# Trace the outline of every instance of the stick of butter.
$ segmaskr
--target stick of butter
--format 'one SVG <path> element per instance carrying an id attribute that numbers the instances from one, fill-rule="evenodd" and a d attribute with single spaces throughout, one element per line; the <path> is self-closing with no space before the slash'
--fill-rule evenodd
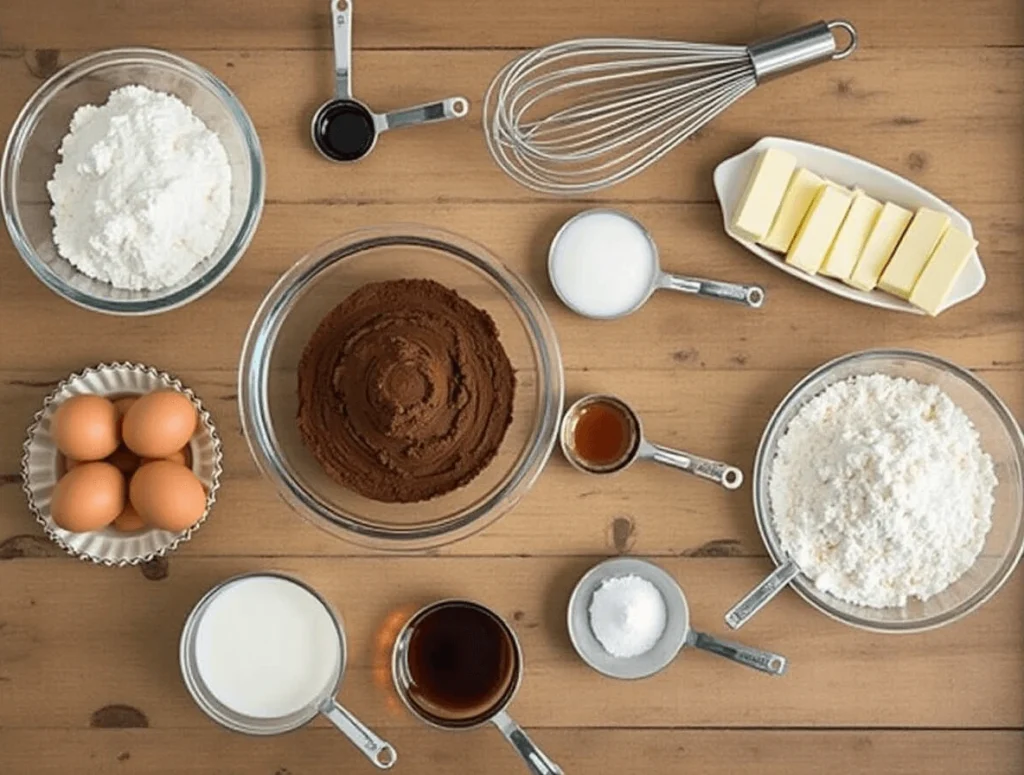
<path id="1" fill-rule="evenodd" d="M 959 276 L 977 245 L 977 241 L 951 225 L 944 234 L 921 274 L 910 295 L 909 301 L 933 316 L 939 312 Z"/>
<path id="2" fill-rule="evenodd" d="M 800 226 L 808 212 L 815 198 L 825 183 L 822 178 L 803 168 L 799 168 L 793 174 L 772 225 L 766 236 L 758 240 L 759 244 L 769 249 L 784 253 L 788 251 Z"/>
<path id="3" fill-rule="evenodd" d="M 881 210 L 847 284 L 864 291 L 871 291 L 876 287 L 878 280 L 912 217 L 912 213 L 893 203 L 886 203 Z"/>
<path id="4" fill-rule="evenodd" d="M 797 267 L 811 274 L 816 274 L 833 244 L 851 204 L 852 194 L 848 190 L 832 185 L 826 185 L 821 188 L 799 230 L 786 257 L 786 263 Z"/>
<path id="5" fill-rule="evenodd" d="M 924 208 L 919 208 L 879 280 L 878 285 L 882 290 L 905 299 L 909 297 L 926 264 L 949 225 L 950 220 L 948 215 Z"/>
<path id="6" fill-rule="evenodd" d="M 759 156 L 736 210 L 731 227 L 742 236 L 752 241 L 757 241 L 767 234 L 779 208 L 796 164 L 795 158 L 789 153 L 770 147 Z"/>
<path id="7" fill-rule="evenodd" d="M 860 256 L 882 208 L 882 204 L 858 189 L 854 194 L 850 208 L 835 240 L 821 268 L 821 273 L 841 280 L 848 281 Z"/>

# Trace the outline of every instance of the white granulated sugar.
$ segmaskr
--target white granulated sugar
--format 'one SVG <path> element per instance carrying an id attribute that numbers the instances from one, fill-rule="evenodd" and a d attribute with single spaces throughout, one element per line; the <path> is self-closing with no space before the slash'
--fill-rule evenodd
<path id="1" fill-rule="evenodd" d="M 76 110 L 59 150 L 61 158 L 47 187 L 53 204 L 54 240 L 60 255 L 85 274 L 121 289 L 155 290 L 174 285 L 215 250 L 225 230 L 230 211 L 231 171 L 225 149 L 217 136 L 177 97 L 132 84 L 113 91 L 104 106 L 85 105 Z"/>
<path id="2" fill-rule="evenodd" d="M 945 589 L 969 569 L 981 551 L 990 528 L 996 479 L 991 458 L 981 448 L 979 436 L 966 414 L 937 386 L 877 374 L 856 377 L 833 384 L 806 404 L 789 424 L 772 464 L 769 487 L 772 515 L 783 548 L 819 589 L 854 604 L 873 607 L 903 607 L 911 597 L 925 600 Z"/>
<path id="3" fill-rule="evenodd" d="M 607 578 L 593 594 L 589 609 L 591 630 L 603 648 L 614 657 L 627 658 L 638 656 L 650 650 L 662 636 L 666 625 L 667 611 L 665 603 L 659 591 L 650 581 L 635 575 Z"/>

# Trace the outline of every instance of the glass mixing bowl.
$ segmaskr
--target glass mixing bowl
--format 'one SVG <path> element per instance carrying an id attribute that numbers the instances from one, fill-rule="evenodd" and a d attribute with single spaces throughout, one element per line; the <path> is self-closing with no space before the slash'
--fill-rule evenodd
<path id="1" fill-rule="evenodd" d="M 863 629 L 887 633 L 917 632 L 946 625 L 972 612 L 993 596 L 1011 575 L 1024 549 L 1022 473 L 1024 466 L 1024 439 L 1012 414 L 989 387 L 970 372 L 933 355 L 913 351 L 893 350 L 871 350 L 840 357 L 814 370 L 790 392 L 775 411 L 761 439 L 754 466 L 754 505 L 758 527 L 772 560 L 779 566 L 787 559 L 776 534 L 770 511 L 768 487 L 770 469 L 777 447 L 791 420 L 804 405 L 831 384 L 855 376 L 879 373 L 939 386 L 966 414 L 980 434 L 982 447 L 992 458 L 998 480 L 990 530 L 984 548 L 972 567 L 947 589 L 925 601 L 911 599 L 905 607 L 876 609 L 854 605 L 819 590 L 808 577 L 799 574 L 791 583 L 797 593 L 817 609 L 842 622 Z"/>
<path id="2" fill-rule="evenodd" d="M 105 51 L 77 60 L 48 79 L 29 100 L 17 118 L 8 139 L 0 168 L 0 200 L 6 225 L 17 250 L 33 273 L 51 290 L 79 306 L 109 314 L 130 315 L 152 314 L 179 307 L 209 291 L 228 274 L 241 257 L 252 238 L 262 211 L 265 183 L 264 162 L 257 134 L 241 103 L 222 82 L 206 70 L 178 56 L 152 49 L 130 48 Z M 231 210 L 225 231 L 216 250 L 174 286 L 156 291 L 135 291 L 120 289 L 86 276 L 57 253 L 52 237 L 51 204 L 46 186 L 59 159 L 57 152 L 76 109 L 84 104 L 104 104 L 112 90 L 134 83 L 177 96 L 219 137 L 227 153 L 232 173 Z"/>
<path id="3" fill-rule="evenodd" d="M 552 452 L 563 404 L 563 372 L 555 333 L 541 303 L 526 283 L 477 243 L 429 227 L 400 225 L 363 230 L 324 244 L 301 259 L 279 279 L 262 302 L 249 329 L 242 352 L 239 377 L 239 399 L 243 428 L 251 451 L 260 470 L 273 481 L 283 498 L 310 522 L 355 543 L 386 550 L 421 550 L 459 540 L 487 526 L 514 505 L 532 486 Z M 494 460 L 469 484 L 439 497 L 414 503 L 383 503 L 358 495 L 327 476 L 303 443 L 297 424 L 297 367 L 308 340 L 325 315 L 353 291 L 368 283 L 407 278 L 429 278 L 454 290 L 471 303 L 491 314 L 517 377 L 512 421 Z"/>

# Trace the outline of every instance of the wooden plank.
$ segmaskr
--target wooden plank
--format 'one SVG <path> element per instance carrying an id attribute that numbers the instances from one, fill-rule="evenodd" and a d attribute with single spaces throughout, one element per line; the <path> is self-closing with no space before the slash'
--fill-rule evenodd
<path id="1" fill-rule="evenodd" d="M 1024 149 L 1019 142 L 1024 116 L 1024 81 L 1011 75 L 1024 70 L 1024 49 L 924 49 L 864 51 L 855 58 L 772 82 L 739 101 L 692 142 L 633 180 L 597 195 L 602 200 L 714 201 L 711 174 L 716 164 L 765 135 L 791 136 L 836 147 L 900 173 L 954 203 L 1024 201 L 1024 180 L 1016 171 L 1024 167 Z M 358 95 L 375 108 L 385 110 L 461 93 L 473 102 L 470 119 L 384 136 L 373 154 L 357 165 L 338 167 L 322 160 L 308 139 L 308 118 L 332 91 L 330 54 L 318 51 L 201 51 L 189 55 L 224 79 L 243 101 L 260 134 L 269 172 L 268 198 L 273 201 L 365 201 L 535 200 L 541 197 L 509 180 L 490 159 L 481 130 L 482 97 L 490 80 L 512 52 L 461 51 L 365 52 L 356 57 Z M 64 51 L 44 68 L 33 54 L 0 59 L 0 115 L 11 121 L 44 75 L 83 52 Z"/>
<path id="2" fill-rule="evenodd" d="M 642 772 L 653 775 L 691 771 L 707 775 L 819 775 L 828 763 L 841 762 L 846 771 L 893 775 L 961 775 L 968 760 L 972 772 L 987 775 L 1017 775 L 1024 767 L 1024 741 L 1016 731 L 853 731 L 587 730 L 549 729 L 535 734 L 536 742 L 560 764 L 581 773 Z M 92 775 L 158 775 L 221 775 L 225 772 L 258 772 L 273 775 L 331 775 L 350 765 L 354 769 L 366 766 L 338 734 L 318 726 L 276 738 L 248 738 L 212 728 L 190 731 L 186 742 L 177 731 L 152 729 L 60 730 L 0 732 L 0 762 L 8 772 L 41 775 L 64 775 L 87 768 Z M 477 730 L 458 737 L 424 729 L 390 728 L 378 730 L 398 748 L 402 771 L 447 775 L 471 772 L 492 775 L 521 775 L 523 767 L 495 730 Z"/>
<path id="3" fill-rule="evenodd" d="M 764 557 L 765 552 L 753 518 L 749 478 L 759 438 L 773 409 L 802 374 L 794 371 L 703 371 L 672 373 L 589 370 L 568 374 L 569 398 L 596 391 L 615 392 L 631 402 L 643 417 L 647 434 L 655 441 L 738 464 L 749 477 L 739 492 L 730 492 L 663 467 L 641 462 L 617 477 L 585 476 L 568 466 L 557 449 L 532 491 L 513 510 L 478 535 L 441 550 L 444 554 L 489 555 L 588 555 L 626 552 L 651 555 L 734 556 Z M 273 486 L 259 475 L 240 432 L 232 375 L 226 372 L 186 372 L 181 375 L 211 409 L 223 439 L 226 471 L 214 513 L 194 539 L 177 552 L 183 556 L 224 555 L 335 555 L 368 554 L 364 550 L 307 525 L 274 495 Z M 15 377 L 0 372 L 0 402 L 8 419 L 0 432 L 0 551 L 60 550 L 46 543 L 26 542 L 16 536 L 43 536 L 28 512 L 18 473 L 24 429 L 50 389 L 46 382 L 66 375 L 32 371 Z M 1019 416 L 1024 416 L 1024 381 L 1019 370 L 981 373 Z M 664 390 L 665 383 L 679 384 L 677 390 Z"/>
<path id="4" fill-rule="evenodd" d="M 778 680 L 706 654 L 685 652 L 663 674 L 627 685 L 599 677 L 575 657 L 565 633 L 565 606 L 574 583 L 596 558 L 552 559 L 496 558 L 208 559 L 176 557 L 164 568 L 165 578 L 150 581 L 136 569 L 108 569 L 75 562 L 0 561 L 0 664 L 5 702 L 0 705 L 0 728 L 82 727 L 96 710 L 113 703 L 134 707 L 157 729 L 206 728 L 209 722 L 190 700 L 178 677 L 177 642 L 184 616 L 209 586 L 236 573 L 271 568 L 300 575 L 336 606 L 345 619 L 352 660 L 340 696 L 370 724 L 398 727 L 415 725 L 389 688 L 389 650 L 400 624 L 414 608 L 439 597 L 470 595 L 494 607 L 518 629 L 525 655 L 526 677 L 512 710 L 527 727 L 707 727 L 917 727 L 1020 728 L 1024 709 L 1024 674 L 1019 668 L 1024 652 L 1024 579 L 1019 575 L 969 620 L 915 636 L 887 637 L 853 630 L 829 620 L 787 591 L 741 632 L 743 641 L 785 654 L 791 661 L 790 673 Z M 686 559 L 661 559 L 660 564 L 680 580 L 688 594 L 694 627 L 723 632 L 722 612 L 764 573 L 764 563 L 755 559 Z M 257 524 L 242 525 L 237 530 L 258 530 Z"/>
<path id="5" fill-rule="evenodd" d="M 810 10 L 799 0 L 745 0 L 716 4 L 712 13 L 700 3 L 667 4 L 662 0 L 638 0 L 634 3 L 605 5 L 598 14 L 587 0 L 566 0 L 556 5 L 534 0 L 513 5 L 492 0 L 467 4 L 458 0 L 435 0 L 428 11 L 399 0 L 365 0 L 357 5 L 355 46 L 367 48 L 534 46 L 569 37 L 622 35 L 743 44 L 815 21 L 823 9 Z M 4 32 L 3 46 L 11 48 L 64 48 L 145 45 L 178 48 L 215 47 L 289 48 L 328 47 L 330 31 L 326 0 L 246 3 L 245 12 L 229 0 L 154 0 L 116 5 L 96 0 L 75 3 L 43 0 L 34 3 L 7 2 L 0 6 L 0 27 Z M 976 0 L 967 14 L 956 0 L 902 2 L 894 5 L 886 0 L 835 0 L 826 8 L 830 18 L 848 18 L 858 26 L 865 47 L 1020 45 L 1020 5 L 1008 0 Z M 60 19 L 60 24 L 41 24 L 40 19 Z"/>
<path id="6" fill-rule="evenodd" d="M 186 308 L 157 316 L 125 320 L 81 310 L 56 298 L 23 267 L 10 244 L 0 244 L 0 258 L 8 268 L 0 285 L 0 370 L 46 372 L 30 379 L 56 380 L 81 367 L 102 361 L 136 359 L 170 370 L 232 370 L 259 299 L 292 262 L 324 240 L 367 226 L 415 220 L 474 238 L 523 275 L 543 301 L 559 338 L 563 361 L 568 369 L 691 371 L 705 369 L 809 369 L 840 354 L 869 347 L 910 347 L 934 352 L 973 369 L 1020 368 L 1024 363 L 1024 334 L 1020 288 L 1022 223 L 1019 205 L 977 205 L 970 207 L 989 281 L 980 296 L 934 319 L 884 311 L 842 300 L 787 275 L 752 256 L 724 235 L 716 205 L 627 205 L 621 207 L 645 223 L 660 246 L 664 268 L 678 273 L 763 284 L 769 293 L 766 306 L 758 311 L 661 292 L 641 311 L 621 321 L 596 323 L 571 313 L 557 301 L 546 275 L 546 252 L 551 239 L 563 221 L 582 207 L 577 204 L 524 205 L 484 204 L 268 206 L 256 238 L 242 262 L 216 290 Z M 19 336 L 25 321 L 32 320 L 33 337 Z M 235 379 L 228 373 L 219 380 L 227 386 Z"/>

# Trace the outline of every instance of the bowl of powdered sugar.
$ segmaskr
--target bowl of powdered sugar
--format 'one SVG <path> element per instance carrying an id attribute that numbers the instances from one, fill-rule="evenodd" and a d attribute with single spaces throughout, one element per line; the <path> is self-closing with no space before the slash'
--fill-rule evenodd
<path id="1" fill-rule="evenodd" d="M 2 162 L 0 195 L 5 221 L 16 248 L 34 274 L 50 289 L 81 307 L 112 314 L 135 315 L 153 314 L 182 306 L 215 287 L 239 261 L 254 233 L 262 210 L 265 182 L 263 158 L 254 126 L 239 101 L 223 83 L 205 69 L 170 53 L 147 49 L 118 49 L 91 55 L 70 64 L 44 83 L 23 108 L 8 138 Z"/>
<path id="2" fill-rule="evenodd" d="M 801 572 L 793 581 L 794 589 L 807 601 L 830 616 L 857 627 L 884 632 L 914 632 L 941 626 L 968 614 L 994 595 L 1014 570 L 1024 547 L 1022 472 L 1024 468 L 1024 441 L 1015 419 L 991 389 L 971 373 L 932 355 L 910 351 L 876 350 L 847 355 L 822 366 L 799 383 L 783 401 L 764 432 L 755 463 L 755 508 L 760 531 L 776 564 L 794 561 Z"/>

